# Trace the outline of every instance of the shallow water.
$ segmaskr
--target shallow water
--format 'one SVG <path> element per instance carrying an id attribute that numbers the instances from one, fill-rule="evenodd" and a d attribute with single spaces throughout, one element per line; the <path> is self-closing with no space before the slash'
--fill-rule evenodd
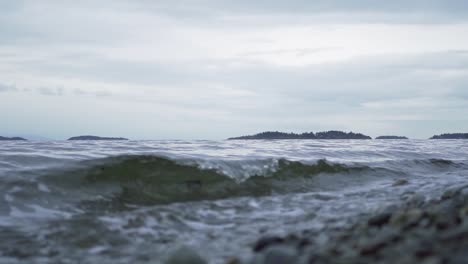
<path id="1" fill-rule="evenodd" d="M 280 140 L 273 141 L 114 141 L 0 142 L 0 263 L 160 263 L 174 248 L 184 244 L 193 247 L 212 263 L 221 263 L 230 256 L 249 256 L 252 243 L 264 234 L 285 234 L 307 230 L 320 230 L 332 226 L 344 226 L 360 215 L 415 196 L 429 198 L 437 196 L 447 188 L 468 182 L 468 140 Z M 406 179 L 409 183 L 399 186 L 393 186 L 398 179 Z"/>

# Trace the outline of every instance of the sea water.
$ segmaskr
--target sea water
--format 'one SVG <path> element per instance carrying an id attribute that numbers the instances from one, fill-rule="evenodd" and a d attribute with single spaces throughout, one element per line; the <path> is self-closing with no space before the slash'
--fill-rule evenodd
<path id="1" fill-rule="evenodd" d="M 243 258 L 250 256 L 252 246 L 261 236 L 284 235 L 313 230 L 319 233 L 327 228 L 345 226 L 354 221 L 358 221 L 360 215 L 399 203 L 411 197 L 426 199 L 435 197 L 448 188 L 468 183 L 468 141 L 458 140 L 309 140 L 187 141 L 174 140 L 170 141 L 57 141 L 53 142 L 17 141 L 0 141 L 0 263 L 162 263 L 173 250 L 181 246 L 191 247 L 211 263 L 222 263 L 232 256 Z"/>

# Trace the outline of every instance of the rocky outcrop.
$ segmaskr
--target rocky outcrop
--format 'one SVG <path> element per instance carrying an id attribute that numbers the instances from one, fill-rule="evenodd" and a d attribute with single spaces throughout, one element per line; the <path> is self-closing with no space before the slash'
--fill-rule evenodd
<path id="1" fill-rule="evenodd" d="M 468 139 L 468 133 L 445 133 L 447 134 L 435 135 L 429 139 Z"/>
<path id="2" fill-rule="evenodd" d="M 380 137 L 376 137 L 376 139 L 408 139 L 407 137 L 401 136 L 378 136 Z"/>
<path id="3" fill-rule="evenodd" d="M 26 141 L 27 139 L 20 137 L 4 137 L 0 136 L 0 140 L 3 141 Z"/>
<path id="4" fill-rule="evenodd" d="M 117 137 L 103 137 L 87 135 L 83 135 L 85 136 L 78 136 L 69 138 L 68 140 L 104 140 L 113 141 L 128 140 L 127 138 Z"/>
<path id="5" fill-rule="evenodd" d="M 372 138 L 363 134 L 359 133 L 348 132 L 348 133 L 340 131 L 332 131 L 320 132 L 316 133 L 310 132 L 300 134 L 292 133 L 287 133 L 275 131 L 269 131 L 253 135 L 237 137 L 230 138 L 227 140 L 248 140 L 265 139 L 269 140 L 286 139 L 372 139 Z"/>

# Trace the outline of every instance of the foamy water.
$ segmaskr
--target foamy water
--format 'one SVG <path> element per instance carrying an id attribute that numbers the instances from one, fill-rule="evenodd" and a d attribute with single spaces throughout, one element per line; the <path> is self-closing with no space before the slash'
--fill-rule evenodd
<path id="1" fill-rule="evenodd" d="M 230 256 L 249 256 L 252 244 L 260 237 L 269 234 L 285 234 L 307 230 L 320 230 L 332 226 L 345 226 L 362 214 L 416 197 L 423 199 L 437 196 L 447 188 L 468 182 L 468 141 L 458 140 L 281 140 L 277 141 L 138 141 L 0 142 L 0 263 L 161 263 L 174 248 L 184 244 L 195 248 L 211 263 L 221 263 Z M 408 184 L 394 186 L 396 181 L 406 179 Z"/>

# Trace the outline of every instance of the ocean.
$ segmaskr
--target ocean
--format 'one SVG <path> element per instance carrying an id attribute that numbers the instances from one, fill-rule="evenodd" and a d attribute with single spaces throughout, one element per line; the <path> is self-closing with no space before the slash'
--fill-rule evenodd
<path id="1" fill-rule="evenodd" d="M 344 227 L 359 220 L 362 215 L 400 204 L 415 197 L 426 200 L 440 196 L 445 190 L 468 183 L 468 140 L 261 140 L 197 141 L 169 140 L 157 141 L 0 141 L 0 263 L 162 263 L 180 246 L 189 247 L 210 263 L 225 263 L 231 256 L 247 260 L 252 254 L 252 246 L 263 236 L 282 236 L 308 231 L 320 233 L 331 228 Z"/>

